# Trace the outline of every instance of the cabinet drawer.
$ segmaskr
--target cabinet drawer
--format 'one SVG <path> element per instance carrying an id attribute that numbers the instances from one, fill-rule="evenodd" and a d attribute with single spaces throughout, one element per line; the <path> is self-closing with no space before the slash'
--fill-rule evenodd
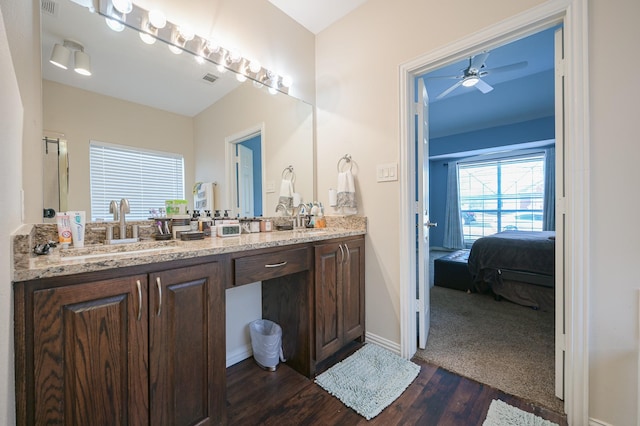
<path id="1" fill-rule="evenodd" d="M 295 273 L 309 269 L 309 263 L 308 248 L 300 248 L 298 249 L 284 250 L 239 258 L 234 260 L 234 284 L 236 286 L 275 278 Z"/>

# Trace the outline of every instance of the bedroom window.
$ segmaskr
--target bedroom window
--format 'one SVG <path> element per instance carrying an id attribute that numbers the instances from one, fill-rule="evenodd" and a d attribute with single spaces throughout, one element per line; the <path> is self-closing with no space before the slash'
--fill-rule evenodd
<path id="1" fill-rule="evenodd" d="M 112 220 L 113 216 L 109 211 L 110 200 L 120 201 L 123 197 L 129 200 L 131 213 L 127 214 L 127 219 L 138 220 L 145 220 L 149 218 L 150 209 L 164 207 L 166 199 L 184 199 L 184 161 L 182 155 L 172 153 L 144 150 L 137 148 L 92 141 L 90 147 L 91 220 Z"/>
<path id="2" fill-rule="evenodd" d="M 543 227 L 544 190 L 545 177 L 544 173 L 545 153 L 538 153 L 513 157 L 505 157 L 483 161 L 463 162 L 459 163 L 458 172 L 462 224 L 465 244 L 471 243 L 478 238 L 506 230 L 541 231 Z"/>

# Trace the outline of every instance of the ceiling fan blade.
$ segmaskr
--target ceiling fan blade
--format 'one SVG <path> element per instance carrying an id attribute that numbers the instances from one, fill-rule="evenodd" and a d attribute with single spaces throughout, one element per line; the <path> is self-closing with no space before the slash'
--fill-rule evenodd
<path id="1" fill-rule="evenodd" d="M 450 93 L 462 84 L 462 80 L 460 80 L 436 97 L 436 101 L 437 100 L 441 99 Z"/>
<path id="2" fill-rule="evenodd" d="M 493 87 L 488 84 L 481 79 L 475 84 L 475 87 L 479 90 L 484 94 L 485 94 L 493 90 Z"/>
<path id="3" fill-rule="evenodd" d="M 524 68 L 528 65 L 528 61 L 524 61 L 520 62 L 508 65 L 490 69 L 485 70 L 480 74 L 485 75 L 511 71 Z"/>
<path id="4" fill-rule="evenodd" d="M 478 71 L 484 66 L 486 60 L 489 55 L 489 52 L 483 52 L 473 56 L 470 61 L 469 70 L 473 70 Z"/>
<path id="5" fill-rule="evenodd" d="M 461 76 L 452 75 L 448 75 L 450 76 L 431 76 L 426 78 L 430 80 L 451 79 L 461 79 L 465 76 L 459 75 Z"/>

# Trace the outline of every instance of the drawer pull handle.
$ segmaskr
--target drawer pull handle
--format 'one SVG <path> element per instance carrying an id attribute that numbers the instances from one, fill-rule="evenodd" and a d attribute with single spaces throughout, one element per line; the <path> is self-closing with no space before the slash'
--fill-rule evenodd
<path id="1" fill-rule="evenodd" d="M 345 254 L 344 249 L 342 244 L 341 244 L 337 247 L 339 247 L 341 254 L 341 258 L 339 263 L 344 263 L 345 259 Z"/>
<path id="2" fill-rule="evenodd" d="M 157 277 L 156 280 L 156 284 L 158 291 L 158 307 L 156 315 L 159 316 L 160 316 L 162 307 L 162 294 L 161 281 L 160 277 Z"/>
<path id="3" fill-rule="evenodd" d="M 347 263 L 351 262 L 350 261 L 350 251 L 347 244 L 344 244 L 345 250 L 346 248 L 347 258 Z"/>
<path id="4" fill-rule="evenodd" d="M 142 312 L 142 293 L 141 284 L 140 280 L 137 280 L 136 283 L 138 295 L 138 311 L 137 320 L 139 321 L 141 320 Z"/>
<path id="5" fill-rule="evenodd" d="M 267 264 L 266 263 L 265 268 L 275 268 L 286 265 L 287 263 L 287 261 L 283 261 L 283 262 L 272 264 Z"/>

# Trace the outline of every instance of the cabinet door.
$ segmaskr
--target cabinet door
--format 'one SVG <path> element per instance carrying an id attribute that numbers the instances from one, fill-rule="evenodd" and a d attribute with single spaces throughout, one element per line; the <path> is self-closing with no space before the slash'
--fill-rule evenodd
<path id="1" fill-rule="evenodd" d="M 148 425 L 147 335 L 148 326 L 146 305 L 147 287 L 147 275 L 129 277 L 35 291 L 33 295 L 33 406 L 27 406 L 27 424 L 108 425 Z"/>
<path id="2" fill-rule="evenodd" d="M 365 326 L 364 267 L 364 239 L 345 241 L 342 245 L 345 251 L 346 259 L 344 263 L 342 278 L 343 312 L 344 341 L 348 342 L 359 338 L 364 339 Z"/>
<path id="3" fill-rule="evenodd" d="M 206 264 L 164 271 L 150 275 L 149 315 L 150 319 L 150 425 L 206 425 L 223 423 L 225 416 L 225 360 L 224 269 L 219 261 Z"/>
<path id="4" fill-rule="evenodd" d="M 334 243 L 316 246 L 315 251 L 315 307 L 316 361 L 320 361 L 331 355 L 340 349 L 343 343 L 342 300 L 341 282 L 342 268 L 342 263 L 344 259 L 344 251 L 340 250 L 339 244 Z"/>

